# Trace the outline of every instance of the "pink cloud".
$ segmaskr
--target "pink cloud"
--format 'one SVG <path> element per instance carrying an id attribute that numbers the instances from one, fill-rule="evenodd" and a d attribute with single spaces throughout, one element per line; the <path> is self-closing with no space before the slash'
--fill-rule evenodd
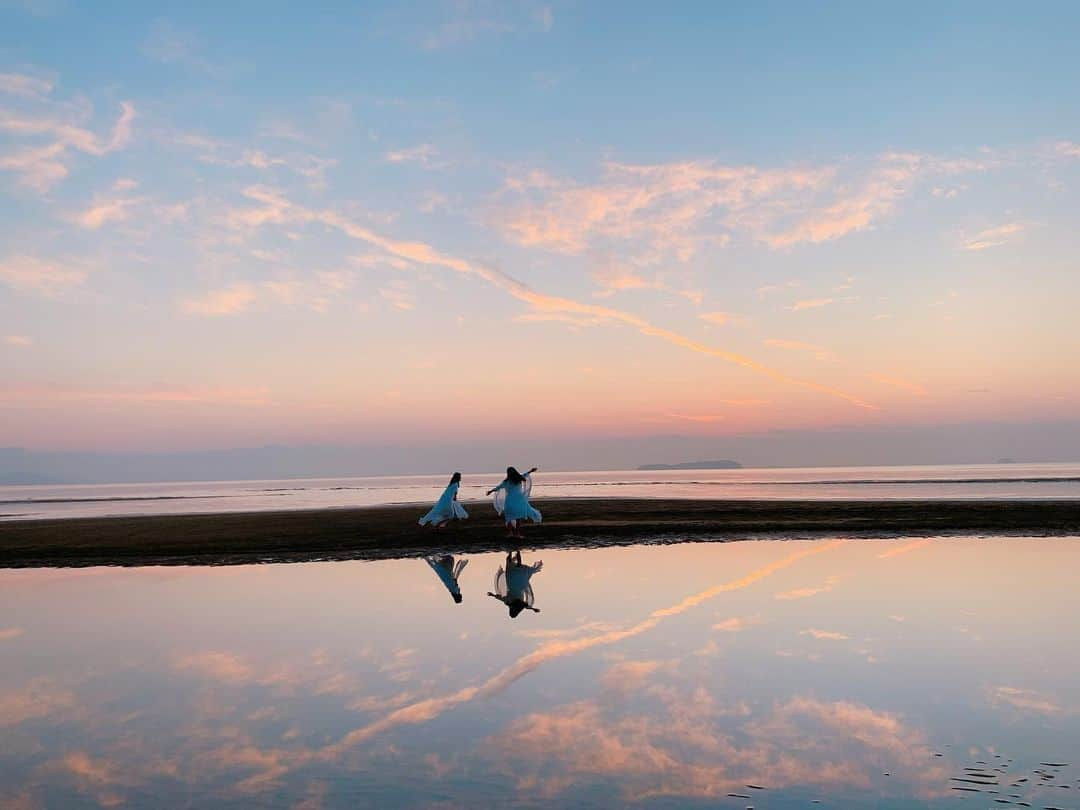
<path id="1" fill-rule="evenodd" d="M 980 251 L 1009 244 L 1020 239 L 1027 229 L 1027 224 L 1020 222 L 1013 222 L 980 231 L 963 242 L 962 249 L 969 251 Z"/>
<path id="2" fill-rule="evenodd" d="M 848 640 L 849 636 L 839 632 L 822 630 L 814 628 L 801 631 L 801 635 L 808 635 L 817 640 Z"/>
<path id="3" fill-rule="evenodd" d="M 839 583 L 840 578 L 836 576 L 831 576 L 826 579 L 823 585 L 816 587 L 811 587 L 795 589 L 779 593 L 775 595 L 776 599 L 785 601 L 801 599 L 832 591 L 835 586 Z"/>
<path id="4" fill-rule="evenodd" d="M 792 311 L 801 311 L 809 309 L 813 309 L 827 306 L 833 303 L 835 299 L 831 298 L 817 298 L 813 299 L 806 299 L 797 301 L 788 308 Z"/>
<path id="5" fill-rule="evenodd" d="M 18 73 L 0 73 L 0 93 L 30 98 L 40 98 L 50 94 L 54 86 L 54 82 L 50 79 Z"/>
<path id="6" fill-rule="evenodd" d="M 218 316 L 234 314 L 246 311 L 258 299 L 258 293 L 255 285 L 244 283 L 236 283 L 224 288 L 208 292 L 200 296 L 184 299 L 181 303 L 182 310 L 190 314 L 209 316 Z"/>
<path id="7" fill-rule="evenodd" d="M 80 268 L 62 265 L 28 256 L 15 256 L 0 261 L 0 282 L 18 291 L 49 297 L 55 297 L 83 283 L 87 276 L 87 272 Z"/>
<path id="8" fill-rule="evenodd" d="M 0 109 L 0 130 L 8 133 L 14 137 L 45 139 L 46 143 L 18 149 L 0 156 L 0 169 L 15 173 L 23 186 L 42 193 L 67 176 L 70 150 L 100 157 L 123 148 L 130 142 L 136 113 L 134 105 L 129 102 L 121 102 L 119 115 L 107 136 L 99 136 L 79 125 L 85 113 L 75 118 L 67 106 L 42 102 L 46 109 L 36 112 L 19 112 Z"/>
<path id="9" fill-rule="evenodd" d="M 824 361 L 831 361 L 836 359 L 835 354 L 830 350 L 821 346 L 800 341 L 783 339 L 764 339 L 763 344 L 768 347 L 786 350 L 813 354 L 817 360 Z"/>

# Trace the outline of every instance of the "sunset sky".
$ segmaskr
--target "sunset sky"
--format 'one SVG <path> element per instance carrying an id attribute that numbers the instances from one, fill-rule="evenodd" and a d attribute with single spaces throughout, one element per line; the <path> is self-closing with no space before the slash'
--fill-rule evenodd
<path id="1" fill-rule="evenodd" d="M 140 4 L 5 0 L 0 15 L 0 445 L 42 450 L 166 451 L 282 444 L 425 443 L 499 437 L 736 436 L 772 431 L 1061 421 L 1080 414 L 1080 253 L 1080 7 L 1073 3 L 827 4 L 680 4 L 675 11 L 633 3 L 190 4 L 159 14 Z"/>

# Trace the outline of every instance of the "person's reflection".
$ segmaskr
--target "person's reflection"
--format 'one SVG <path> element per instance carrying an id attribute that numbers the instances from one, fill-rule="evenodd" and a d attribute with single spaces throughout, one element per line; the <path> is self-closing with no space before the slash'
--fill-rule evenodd
<path id="1" fill-rule="evenodd" d="M 505 568 L 500 567 L 495 578 L 495 593 L 488 592 L 489 596 L 494 597 L 508 606 L 510 618 L 514 618 L 526 609 L 539 613 L 539 609 L 533 607 L 534 595 L 530 583 L 531 577 L 542 569 L 543 563 L 539 561 L 532 565 L 522 564 L 520 551 L 507 552 Z"/>
<path id="2" fill-rule="evenodd" d="M 426 561 L 436 573 L 453 598 L 454 602 L 460 604 L 463 600 L 459 583 L 459 576 L 468 563 L 468 559 L 459 559 L 455 561 L 453 555 L 425 556 Z"/>

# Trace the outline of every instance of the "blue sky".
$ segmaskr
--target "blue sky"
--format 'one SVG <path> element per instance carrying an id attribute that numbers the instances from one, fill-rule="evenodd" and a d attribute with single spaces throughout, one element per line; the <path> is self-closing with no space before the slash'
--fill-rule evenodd
<path id="1" fill-rule="evenodd" d="M 741 435 L 765 430 L 1062 420 L 1080 405 L 1074 328 L 1077 181 L 1080 171 L 1075 4 L 936 4 L 683 4 L 661 11 L 643 4 L 482 3 L 165 5 L 29 1 L 0 3 L 0 361 L 8 381 L 0 443 L 44 449 L 162 450 L 276 443 L 437 440 L 447 435 Z"/>

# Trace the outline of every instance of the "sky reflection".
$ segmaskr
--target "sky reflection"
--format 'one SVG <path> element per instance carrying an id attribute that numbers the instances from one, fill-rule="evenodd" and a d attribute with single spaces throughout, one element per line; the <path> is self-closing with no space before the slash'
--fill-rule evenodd
<path id="1" fill-rule="evenodd" d="M 12 807 L 102 805 L 221 804 L 317 807 L 566 802 L 601 806 L 617 797 L 650 807 L 722 800 L 734 806 L 782 807 L 818 798 L 854 806 L 983 801 L 996 786 L 962 788 L 963 769 L 1009 759 L 1009 779 L 1028 779 L 1009 790 L 1052 806 L 1071 807 L 1080 768 L 1061 768 L 1052 779 L 1032 772 L 1043 763 L 1068 763 L 1080 740 L 1080 688 L 1076 684 L 1079 601 L 1071 574 L 1079 554 L 1075 539 L 953 539 L 905 541 L 771 541 L 543 552 L 543 574 L 535 578 L 537 613 L 526 612 L 512 621 L 485 594 L 504 555 L 472 555 L 459 580 L 464 601 L 456 605 L 424 560 L 232 567 L 0 571 L 0 792 Z"/>

